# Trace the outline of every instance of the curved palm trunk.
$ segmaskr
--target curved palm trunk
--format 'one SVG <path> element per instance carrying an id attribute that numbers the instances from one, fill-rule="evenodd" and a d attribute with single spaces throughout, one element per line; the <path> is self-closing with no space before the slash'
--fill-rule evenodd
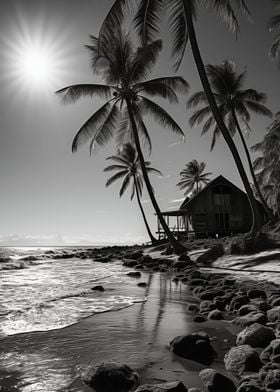
<path id="1" fill-rule="evenodd" d="M 155 198 L 154 194 L 147 172 L 145 167 L 145 163 L 140 144 L 137 127 L 135 122 L 134 117 L 132 106 L 129 98 L 126 98 L 126 100 L 129 117 L 131 124 L 135 141 L 136 148 L 140 162 L 142 172 L 150 199 L 164 231 L 175 253 L 183 253 L 187 251 L 187 250 L 183 245 L 179 243 L 169 229 L 162 215 L 159 207 Z"/>
<path id="2" fill-rule="evenodd" d="M 142 206 L 141 202 L 138 188 L 136 184 L 136 182 L 135 175 L 132 177 L 134 178 L 134 182 L 135 186 L 137 199 L 140 210 L 142 214 L 143 219 L 146 227 L 146 229 L 150 238 L 152 244 L 156 244 L 157 242 L 157 241 L 154 237 L 151 231 L 145 215 L 145 213 Z"/>
<path id="3" fill-rule="evenodd" d="M 247 158 L 250 171 L 253 181 L 256 190 L 265 210 L 270 220 L 274 223 L 276 223 L 276 220 L 274 216 L 268 206 L 263 196 L 261 191 L 257 180 L 255 174 L 249 151 L 243 134 L 238 120 L 234 109 L 231 110 L 237 129 L 238 132 L 242 142 L 245 152 Z"/>
<path id="4" fill-rule="evenodd" d="M 193 18 L 188 0 L 184 0 L 184 5 L 187 23 L 188 32 L 192 51 L 194 59 L 201 82 L 214 117 L 217 124 L 232 154 L 247 194 L 251 209 L 253 222 L 250 232 L 251 235 L 256 234 L 261 228 L 258 208 L 248 179 L 237 149 L 225 125 L 218 108 L 210 86 L 203 61 L 200 52 L 193 23 Z"/>

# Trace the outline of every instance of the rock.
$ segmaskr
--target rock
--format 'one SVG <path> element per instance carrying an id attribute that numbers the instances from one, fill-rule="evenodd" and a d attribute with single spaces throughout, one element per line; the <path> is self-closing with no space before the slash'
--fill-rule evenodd
<path id="1" fill-rule="evenodd" d="M 269 370 L 264 380 L 264 385 L 267 390 L 269 389 L 278 390 L 280 387 L 280 369 L 276 369 L 274 370 Z"/>
<path id="2" fill-rule="evenodd" d="M 143 252 L 141 251 L 136 251 L 134 252 L 129 254 L 129 258 L 134 260 L 138 260 L 139 258 L 143 256 Z"/>
<path id="3" fill-rule="evenodd" d="M 188 392 L 202 392 L 201 389 L 197 388 L 192 388 L 188 389 Z"/>
<path id="4" fill-rule="evenodd" d="M 236 388 L 232 380 L 220 373 L 213 369 L 203 369 L 199 374 L 199 376 L 203 384 L 208 392 L 235 392 Z"/>
<path id="5" fill-rule="evenodd" d="M 91 387 L 97 392 L 127 392 L 134 391 L 139 384 L 139 377 L 136 371 L 126 365 L 113 362 L 104 362 L 95 366 L 89 365 L 82 374 L 82 379 L 84 383 Z"/>
<path id="6" fill-rule="evenodd" d="M 168 255 L 166 256 L 171 255 L 173 254 L 173 248 L 170 246 L 166 248 L 167 249 L 160 254 L 164 255 Z"/>
<path id="7" fill-rule="evenodd" d="M 272 358 L 272 357 L 280 354 L 280 339 L 275 339 L 270 342 L 269 346 L 265 348 L 262 352 L 260 356 L 261 360 L 265 363 L 270 361 Z"/>
<path id="8" fill-rule="evenodd" d="M 199 362 L 203 364 L 208 365 L 212 363 L 214 358 L 216 354 L 210 343 L 210 340 L 208 335 L 201 332 L 197 333 L 194 333 L 182 336 L 178 336 L 170 342 L 170 346 L 173 353 L 184 358 Z"/>
<path id="9" fill-rule="evenodd" d="M 280 297 L 276 297 L 278 298 L 274 298 L 271 302 L 272 307 L 275 307 L 280 305 Z"/>
<path id="10" fill-rule="evenodd" d="M 213 302 L 208 300 L 207 300 L 200 302 L 200 313 L 205 314 L 203 313 L 208 313 L 216 308 L 215 307 L 215 306 Z"/>
<path id="11" fill-rule="evenodd" d="M 178 261 L 191 261 L 190 257 L 186 254 L 182 254 L 178 257 Z"/>
<path id="12" fill-rule="evenodd" d="M 226 370 L 240 375 L 245 372 L 257 372 L 262 366 L 258 353 L 254 349 L 248 345 L 243 345 L 236 347 L 232 347 L 226 354 L 224 360 Z"/>
<path id="13" fill-rule="evenodd" d="M 208 250 L 203 254 L 198 257 L 196 261 L 197 264 L 210 264 L 214 261 L 220 257 L 224 255 L 224 249 L 223 244 L 219 243 Z"/>
<path id="14" fill-rule="evenodd" d="M 204 316 L 200 315 L 197 315 L 193 318 L 193 322 L 202 323 L 202 322 L 206 322 L 207 320 Z"/>
<path id="15" fill-rule="evenodd" d="M 141 276 L 141 272 L 137 271 L 130 271 L 132 272 L 128 272 L 126 275 L 130 277 L 136 278 L 140 278 Z"/>
<path id="16" fill-rule="evenodd" d="M 256 289 L 252 289 L 248 291 L 247 294 L 250 299 L 261 298 L 267 299 L 266 298 L 266 294 L 264 290 Z"/>
<path id="17" fill-rule="evenodd" d="M 129 259 L 124 259 L 123 262 L 123 266 L 130 267 L 130 268 L 135 266 L 139 263 L 138 262 L 137 260 Z"/>
<path id="18" fill-rule="evenodd" d="M 208 319 L 211 320 L 222 320 L 224 319 L 223 314 L 220 310 L 216 309 L 212 310 L 208 315 Z"/>
<path id="19" fill-rule="evenodd" d="M 268 321 L 273 322 L 280 321 L 280 306 L 277 306 L 267 311 L 267 317 Z"/>
<path id="20" fill-rule="evenodd" d="M 190 261 L 176 261 L 173 265 L 173 267 L 177 269 L 178 270 L 182 270 L 190 265 Z"/>
<path id="21" fill-rule="evenodd" d="M 137 286 L 142 287 L 147 287 L 147 283 L 145 282 L 141 282 L 137 284 Z"/>
<path id="22" fill-rule="evenodd" d="M 93 287 L 92 286 L 91 290 L 96 291 L 100 291 L 101 292 L 105 291 L 104 287 L 102 285 L 98 285 Z"/>
<path id="23" fill-rule="evenodd" d="M 155 263 L 155 260 L 149 255 L 142 255 L 138 260 L 139 263 L 145 266 L 147 266 Z"/>
<path id="24" fill-rule="evenodd" d="M 242 331 L 238 334 L 236 342 L 237 345 L 242 345 L 246 344 L 251 346 L 252 347 L 267 347 L 272 340 L 276 339 L 275 332 L 274 334 L 273 330 L 260 324 L 256 323 L 254 323 L 247 327 Z"/>
<path id="25" fill-rule="evenodd" d="M 239 317 L 240 316 L 243 316 L 248 314 L 252 312 L 258 312 L 258 310 L 259 310 L 257 306 L 250 304 L 246 305 L 244 305 L 239 308 L 237 313 Z"/>
<path id="26" fill-rule="evenodd" d="M 209 289 L 207 290 L 206 290 L 202 293 L 199 295 L 198 295 L 201 300 L 212 300 L 216 297 L 218 296 L 222 296 L 226 293 L 224 291 L 215 289 Z"/>
<path id="27" fill-rule="evenodd" d="M 171 382 L 159 384 L 149 384 L 139 386 L 135 392 L 188 392 L 188 391 L 182 382 L 178 381 L 174 381 L 176 382 Z"/>
<path id="28" fill-rule="evenodd" d="M 240 295 L 238 296 L 233 297 L 231 301 L 229 306 L 230 310 L 238 310 L 242 306 L 248 304 L 250 302 L 250 298 L 248 296 Z"/>
<path id="29" fill-rule="evenodd" d="M 264 313 L 258 312 L 252 312 L 244 316 L 236 317 L 233 321 L 232 320 L 233 324 L 238 325 L 242 327 L 245 327 L 255 323 L 264 324 L 266 323 L 267 319 L 266 315 Z"/>
<path id="30" fill-rule="evenodd" d="M 187 305 L 186 309 L 188 310 L 186 311 L 193 312 L 198 312 L 199 310 L 199 306 L 196 304 L 190 304 L 188 305 Z"/>

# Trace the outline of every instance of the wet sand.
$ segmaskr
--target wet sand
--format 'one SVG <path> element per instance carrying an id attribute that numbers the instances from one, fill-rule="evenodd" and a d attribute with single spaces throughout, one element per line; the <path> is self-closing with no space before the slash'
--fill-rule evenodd
<path id="1" fill-rule="evenodd" d="M 136 297 L 144 294 L 147 298 L 146 302 L 136 304 L 123 310 L 97 314 L 81 321 L 74 325 L 63 329 L 45 332 L 28 333 L 9 337 L 1 341 L 0 349 L 1 361 L 0 378 L 3 391 L 42 392 L 53 392 L 58 391 L 73 392 L 92 391 L 80 381 L 80 370 L 90 362 L 97 363 L 108 360 L 113 360 L 125 363 L 136 369 L 140 373 L 141 383 L 158 382 L 177 380 L 182 380 L 187 387 L 202 386 L 197 373 L 206 366 L 176 356 L 169 351 L 168 344 L 175 336 L 201 330 L 209 334 L 213 341 L 213 345 L 218 354 L 218 359 L 210 366 L 224 373 L 223 357 L 225 352 L 234 343 L 237 330 L 229 321 L 208 321 L 202 325 L 192 322 L 193 315 L 186 312 L 186 305 L 194 300 L 184 284 L 172 282 L 172 277 L 167 273 L 155 273 L 143 272 L 140 280 L 132 279 L 132 285 L 118 289 L 118 293 L 126 295 L 133 292 Z M 148 283 L 146 288 L 141 288 L 136 285 L 139 281 Z"/>

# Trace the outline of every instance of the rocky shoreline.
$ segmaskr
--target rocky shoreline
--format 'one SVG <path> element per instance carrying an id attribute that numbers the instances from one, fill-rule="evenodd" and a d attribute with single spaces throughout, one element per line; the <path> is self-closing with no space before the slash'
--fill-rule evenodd
<path id="1" fill-rule="evenodd" d="M 174 256 L 168 249 L 160 253 L 159 257 L 153 257 L 140 247 L 132 250 L 122 249 L 113 257 L 122 257 L 124 266 L 135 270 L 127 273 L 136 278 L 141 278 L 141 270 L 172 273 L 174 282 L 182 282 L 191 290 L 195 303 L 188 305 L 185 312 L 193 313 L 193 321 L 197 322 L 199 332 L 203 328 L 203 322 L 210 320 L 225 320 L 239 327 L 240 331 L 236 338 L 236 345 L 230 348 L 224 358 L 225 371 L 230 377 L 215 370 L 210 367 L 215 359 L 215 351 L 211 344 L 211 337 L 204 333 L 200 332 L 175 337 L 169 344 L 170 350 L 179 357 L 186 358 L 204 364 L 205 368 L 198 374 L 204 387 L 203 391 L 214 392 L 272 392 L 280 389 L 280 289 L 271 284 L 256 285 L 254 281 L 243 282 L 226 275 L 202 272 L 198 266 L 203 260 L 204 264 L 209 258 L 209 252 L 199 257 L 196 263 L 191 260 L 188 255 Z M 83 381 L 97 392 L 123 392 L 127 391 L 146 392 L 182 392 L 188 390 L 180 381 L 161 384 L 145 385 L 139 386 L 140 381 L 135 371 L 128 366 L 114 363 L 102 363 L 84 371 L 83 376 Z M 203 392 L 197 388 L 190 388 L 188 392 Z"/>
<path id="2" fill-rule="evenodd" d="M 141 281 L 141 271 L 170 273 L 174 283 L 180 282 L 192 293 L 193 303 L 186 305 L 186 313 L 193 315 L 193 321 L 198 324 L 197 332 L 180 336 L 175 336 L 169 343 L 170 352 L 179 357 L 188 359 L 203 364 L 205 368 L 198 374 L 205 389 L 189 388 L 188 392 L 271 392 L 280 390 L 280 289 L 274 284 L 256 282 L 252 280 L 243 281 L 230 275 L 205 272 L 204 270 L 221 251 L 221 245 L 214 244 L 214 248 L 201 254 L 193 262 L 187 254 L 177 256 L 172 254 L 171 250 L 162 245 L 155 250 L 145 246 L 125 247 L 116 246 L 97 249 L 92 248 L 86 249 L 77 248 L 48 251 L 30 258 L 23 257 L 16 263 L 27 262 L 28 267 L 41 258 L 63 259 L 72 258 L 88 259 L 92 257 L 93 262 L 107 263 L 116 260 L 122 260 L 122 264 L 128 269 L 127 274 L 135 279 L 138 286 L 145 287 L 146 283 Z M 85 384 L 97 392 L 149 392 L 183 392 L 188 390 L 180 380 L 150 385 L 142 385 L 136 371 L 127 364 L 111 362 L 91 365 L 81 371 L 81 378 Z M 235 344 L 230 346 L 224 357 L 224 373 L 211 368 L 216 358 L 216 353 L 212 343 L 214 337 L 202 332 L 204 323 L 210 320 L 222 320 L 235 326 L 238 331 Z M 8 265 L 11 260 L 8 255 L 3 255 L 1 265 Z M 105 287 L 97 286 L 93 290 L 104 291 Z M 199 248 L 195 243 L 195 249 Z"/>

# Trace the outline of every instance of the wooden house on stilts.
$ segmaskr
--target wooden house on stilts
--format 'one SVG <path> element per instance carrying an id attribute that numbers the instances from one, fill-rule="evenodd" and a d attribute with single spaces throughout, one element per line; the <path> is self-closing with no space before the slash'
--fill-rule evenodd
<path id="1" fill-rule="evenodd" d="M 177 211 L 167 211 L 162 213 L 170 229 L 178 239 L 190 236 L 201 237 L 207 237 L 222 236 L 245 232 L 249 231 L 252 223 L 252 216 L 249 202 L 246 193 L 228 180 L 220 175 L 209 183 L 191 199 L 187 197 Z M 259 208 L 261 219 L 263 224 L 267 221 L 267 217 L 261 203 L 257 201 Z M 158 235 L 160 239 L 166 237 L 158 219 Z"/>

